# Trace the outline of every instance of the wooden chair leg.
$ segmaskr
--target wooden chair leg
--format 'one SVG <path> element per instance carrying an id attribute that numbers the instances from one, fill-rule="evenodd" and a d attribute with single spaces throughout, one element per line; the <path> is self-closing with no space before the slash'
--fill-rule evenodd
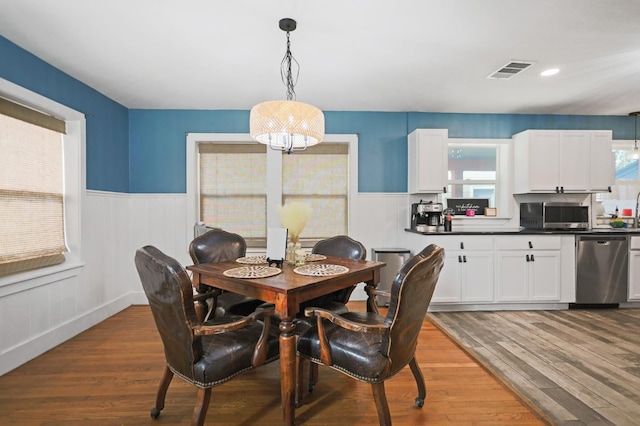
<path id="1" fill-rule="evenodd" d="M 296 409 L 302 405 L 303 394 L 304 378 L 304 373 L 305 365 L 308 361 L 306 359 L 299 356 L 297 358 L 297 375 L 296 384 L 295 405 Z"/>
<path id="2" fill-rule="evenodd" d="M 418 389 L 418 397 L 416 397 L 415 402 L 416 406 L 419 408 L 423 407 L 426 396 L 426 388 L 424 378 L 420 368 L 414 356 L 409 364 L 412 372 L 414 376 Z"/>
<path id="3" fill-rule="evenodd" d="M 211 397 L 212 388 L 198 388 L 196 404 L 193 412 L 191 426 L 203 426 L 206 415 Z"/>
<path id="4" fill-rule="evenodd" d="M 312 392 L 316 383 L 317 383 L 318 377 L 318 364 L 317 364 L 313 362 L 309 362 L 310 365 L 309 370 L 309 375 L 308 392 Z"/>
<path id="5" fill-rule="evenodd" d="M 379 426 L 391 426 L 391 419 L 388 404 L 384 387 L 384 381 L 379 383 L 372 383 L 372 389 L 379 420 Z"/>
<path id="6" fill-rule="evenodd" d="M 159 416 L 161 411 L 164 407 L 166 393 L 174 375 L 172 371 L 166 366 L 158 389 L 155 406 L 151 411 L 151 417 L 155 419 Z"/>

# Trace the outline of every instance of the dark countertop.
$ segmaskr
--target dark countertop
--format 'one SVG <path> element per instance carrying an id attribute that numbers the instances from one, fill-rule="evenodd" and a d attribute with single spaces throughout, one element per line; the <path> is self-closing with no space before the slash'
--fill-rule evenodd
<path id="1" fill-rule="evenodd" d="M 436 235 L 444 236 L 451 235 L 595 235 L 603 234 L 628 235 L 640 235 L 640 228 L 595 228 L 588 230 L 541 230 L 521 228 L 519 229 L 509 229 L 491 228 L 472 230 L 468 230 L 448 232 L 441 231 L 431 232 L 420 232 L 406 227 L 404 231 L 422 235 L 427 235 L 431 236 Z"/>

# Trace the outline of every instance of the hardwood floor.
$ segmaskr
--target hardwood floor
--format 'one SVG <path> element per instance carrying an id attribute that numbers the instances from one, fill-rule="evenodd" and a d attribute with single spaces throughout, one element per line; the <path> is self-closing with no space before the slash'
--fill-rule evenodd
<path id="1" fill-rule="evenodd" d="M 441 312 L 428 314 L 448 333 L 474 354 L 477 359 L 506 380 L 508 384 L 521 393 L 559 425 L 640 425 L 640 321 L 640 309 L 620 309 L 615 310 L 515 311 L 483 312 Z"/>
<path id="2" fill-rule="evenodd" d="M 176 377 L 169 388 L 165 408 L 158 420 L 152 420 L 149 415 L 164 364 L 163 350 L 149 308 L 145 306 L 132 306 L 92 328 L 0 378 L 0 425 L 188 425 L 195 401 L 195 389 Z M 425 377 L 428 393 L 423 409 L 415 408 L 416 385 L 408 367 L 385 384 L 394 425 L 539 425 L 544 423 L 516 397 L 429 322 L 425 319 L 416 355 Z M 276 362 L 239 377 L 214 389 L 206 423 L 224 425 L 281 424 L 279 366 Z M 296 425 L 348 425 L 377 424 L 377 416 L 370 386 L 356 381 L 328 368 L 320 367 L 318 383 L 313 393 L 305 396 L 304 404 L 296 410 Z M 364 310 L 364 303 L 350 303 L 351 310 Z"/>

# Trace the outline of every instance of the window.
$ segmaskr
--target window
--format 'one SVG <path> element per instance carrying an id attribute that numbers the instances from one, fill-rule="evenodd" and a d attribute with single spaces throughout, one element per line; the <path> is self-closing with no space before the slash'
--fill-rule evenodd
<path id="1" fill-rule="evenodd" d="M 497 147 L 466 144 L 449 143 L 448 150 L 448 186 L 447 193 L 443 195 L 443 203 L 448 198 L 489 198 L 489 206 L 496 206 L 496 191 L 498 179 L 497 166 Z"/>
<path id="2" fill-rule="evenodd" d="M 511 185 L 512 169 L 512 160 L 511 139 L 482 139 L 450 138 L 448 144 L 447 192 L 441 195 L 441 201 L 446 209 L 448 198 L 489 198 L 489 207 L 496 208 L 497 218 L 489 218 L 495 225 L 497 219 L 505 223 L 511 218 L 512 213 L 513 197 Z M 478 223 L 479 217 L 469 222 Z"/>
<path id="3" fill-rule="evenodd" d="M 57 264 L 64 261 L 63 252 L 67 251 L 64 239 L 63 177 L 62 160 L 63 135 L 66 131 L 65 122 L 7 100 L 0 97 L 0 180 L 0 271 L 0 275 L 7 275 L 26 270 Z"/>
<path id="4" fill-rule="evenodd" d="M 47 146 L 53 150 L 45 154 L 39 149 L 35 152 L 22 151 L 28 156 L 30 174 L 39 175 L 51 169 L 53 164 L 60 175 L 55 186 L 56 190 L 52 191 L 48 182 L 44 184 L 40 182 L 28 189 L 25 182 L 20 179 L 19 188 L 15 187 L 15 174 L 5 165 L 0 166 L 5 174 L 0 179 L 3 202 L 3 208 L 11 207 L 12 211 L 5 210 L 0 215 L 4 221 L 10 222 L 19 227 L 21 236 L 28 238 L 30 247 L 35 242 L 40 243 L 48 232 L 54 233 L 53 255 L 57 261 L 62 260 L 60 254 L 65 248 L 69 251 L 64 252 L 65 263 L 43 268 L 52 262 L 39 263 L 42 268 L 19 272 L 17 268 L 5 266 L 5 272 L 10 271 L 8 275 L 0 274 L 0 286 L 26 281 L 42 276 L 60 273 L 64 271 L 71 271 L 81 266 L 80 245 L 80 220 L 81 190 L 84 186 L 84 176 L 82 170 L 82 148 L 84 144 L 85 115 L 0 78 L 0 97 L 11 102 L 59 119 L 66 126 L 66 134 L 59 133 L 52 137 L 57 141 Z M 29 215 L 20 219 L 26 219 L 26 223 L 16 224 L 16 214 L 12 208 L 26 202 L 28 193 L 35 196 L 28 202 L 33 203 L 29 209 Z M 0 257 L 14 259 L 4 264 L 13 262 L 18 251 L 14 232 L 11 243 L 0 247 Z M 54 212 L 56 225 L 52 226 L 36 215 L 45 211 Z M 15 118 L 2 117 L 2 127 L 6 131 L 8 123 L 12 129 L 15 122 Z M 2 137 L 2 156 L 5 162 L 8 139 Z M 6 244 L 9 239 L 8 235 L 0 235 L 0 243 Z M 49 251 L 37 249 L 44 257 L 48 257 Z M 39 135 L 38 140 L 43 143 L 44 135 Z M 51 218 L 51 214 L 46 214 L 46 218 Z M 22 144 L 21 148 L 25 148 L 27 144 Z M 32 285 L 39 285 L 34 280 Z M 49 131 L 43 132 L 51 136 Z M 30 284 L 21 289 L 29 288 Z M 66 272 L 64 276 L 71 276 Z M 7 174 L 13 177 L 8 179 Z"/>
<path id="5" fill-rule="evenodd" d="M 266 228 L 281 226 L 277 207 L 291 200 L 307 202 L 313 209 L 312 217 L 302 233 L 301 243 L 305 246 L 310 246 L 320 239 L 340 234 L 348 234 L 350 215 L 349 195 L 357 191 L 357 137 L 353 135 L 327 135 L 322 143 L 302 151 L 288 154 L 272 150 L 242 134 L 188 134 L 187 139 L 187 191 L 188 207 L 187 218 L 194 221 L 188 224 L 188 239 L 193 238 L 193 223 L 203 222 L 210 227 L 216 227 L 240 234 L 246 239 L 249 247 L 262 248 L 266 246 Z"/>
<path id="6" fill-rule="evenodd" d="M 246 144 L 203 143 L 199 145 L 199 172 L 200 204 L 199 220 L 208 226 L 221 228 L 241 235 L 248 240 L 266 239 L 266 179 L 257 177 L 266 176 L 266 146 L 258 143 Z"/>
<path id="7" fill-rule="evenodd" d="M 637 195 L 640 190 L 639 161 L 626 158 L 629 151 L 633 146 L 633 141 L 614 141 L 613 148 L 615 156 L 615 183 L 610 193 L 600 193 L 596 194 L 596 201 L 602 201 L 606 214 L 613 214 L 617 206 L 620 210 L 627 208 L 635 209 Z"/>

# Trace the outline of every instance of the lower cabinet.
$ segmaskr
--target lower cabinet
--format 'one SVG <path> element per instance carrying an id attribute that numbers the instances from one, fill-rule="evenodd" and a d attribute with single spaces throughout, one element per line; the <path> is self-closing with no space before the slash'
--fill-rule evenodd
<path id="1" fill-rule="evenodd" d="M 500 302 L 533 301 L 560 301 L 560 253 L 558 249 L 558 252 L 546 251 L 500 251 L 496 253 L 496 284 L 497 290 L 496 301 Z"/>
<path id="2" fill-rule="evenodd" d="M 493 302 L 493 281 L 494 277 L 493 260 L 493 238 L 489 237 L 468 236 L 462 237 L 453 236 L 451 237 L 442 237 L 433 242 L 445 249 L 445 261 L 432 299 L 433 303 L 462 302 Z"/>
<path id="3" fill-rule="evenodd" d="M 631 237 L 629 247 L 629 260 L 628 297 L 629 301 L 640 301 L 640 237 Z"/>
<path id="4" fill-rule="evenodd" d="M 570 298 L 575 292 L 575 273 L 566 273 L 574 270 L 575 256 L 575 246 L 573 237 L 554 235 L 455 235 L 447 236 L 439 235 L 429 236 L 410 234 L 407 239 L 407 247 L 416 253 L 423 249 L 426 245 L 433 243 L 445 249 L 445 261 L 431 301 L 435 304 L 479 304 L 522 303 L 547 303 L 570 302 Z M 634 293 L 640 301 L 640 236 L 638 242 L 639 246 L 638 255 L 635 262 L 638 285 Z"/>
<path id="5" fill-rule="evenodd" d="M 522 237 L 496 238 L 496 302 L 521 302 L 560 301 L 561 293 L 561 238 L 552 236 L 534 237 Z"/>

